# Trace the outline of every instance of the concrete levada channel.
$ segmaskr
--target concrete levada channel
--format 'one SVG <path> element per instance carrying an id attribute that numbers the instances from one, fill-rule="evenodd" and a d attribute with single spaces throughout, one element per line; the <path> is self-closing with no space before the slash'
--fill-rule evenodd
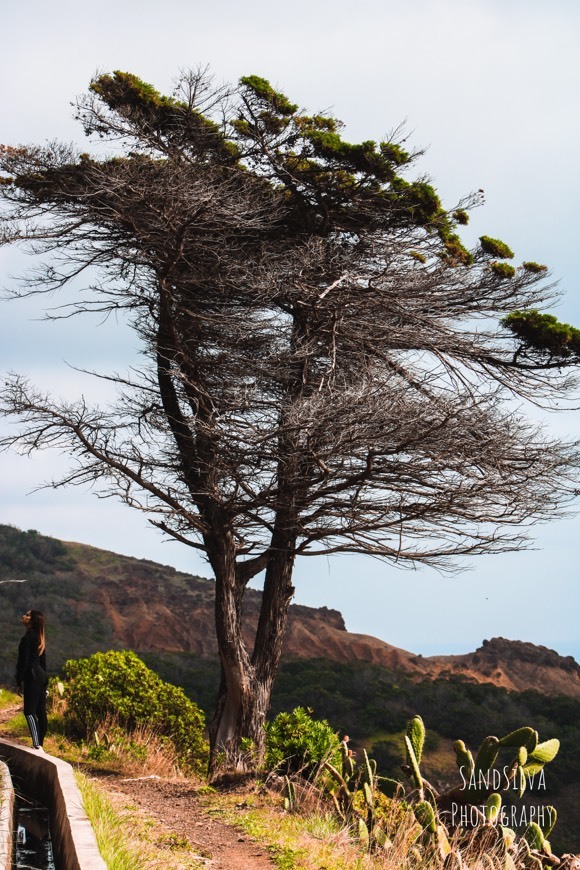
<path id="1" fill-rule="evenodd" d="M 47 808 L 25 796 L 19 794 L 16 803 L 15 860 L 14 866 L 20 870 L 57 870 L 54 860 L 50 832 L 49 813 Z"/>

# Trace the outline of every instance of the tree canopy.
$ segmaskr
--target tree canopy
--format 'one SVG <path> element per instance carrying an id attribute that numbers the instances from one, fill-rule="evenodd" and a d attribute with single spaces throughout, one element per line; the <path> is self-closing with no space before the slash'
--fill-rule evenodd
<path id="1" fill-rule="evenodd" d="M 116 144 L 113 154 L 79 153 L 69 145 L 1 147 L 3 242 L 28 244 L 49 254 L 43 273 L 18 292 L 44 293 L 85 277 L 87 289 L 67 313 L 123 311 L 142 342 L 143 361 L 130 376 L 115 375 L 120 402 L 104 411 L 84 403 L 57 403 L 16 376 L 5 385 L 2 408 L 23 421 L 19 435 L 5 437 L 4 444 L 30 450 L 57 445 L 77 460 L 64 483 L 89 483 L 150 514 L 152 522 L 169 535 L 205 552 L 216 577 L 216 626 L 222 666 L 222 684 L 212 731 L 212 748 L 243 764 L 242 738 L 250 738 L 261 755 L 263 723 L 279 658 L 296 556 L 340 552 L 369 553 L 398 564 L 450 566 L 456 556 L 516 549 L 525 544 L 527 525 L 565 508 L 577 484 L 577 447 L 550 438 L 518 411 L 513 398 L 551 403 L 571 389 L 570 369 L 580 361 L 578 331 L 539 311 L 552 296 L 544 265 L 528 262 L 512 267 L 513 252 L 503 241 L 484 235 L 470 251 L 458 235 L 480 195 L 471 196 L 447 210 L 427 178 L 405 178 L 415 159 L 400 136 L 384 142 L 348 143 L 337 118 L 305 114 L 261 77 L 247 76 L 234 89 L 216 88 L 203 72 L 184 75 L 169 98 L 133 75 L 119 72 L 97 76 L 76 108 L 86 133 Z M 243 641 L 243 596 L 248 580 L 265 570 L 262 612 L 252 648 Z"/>

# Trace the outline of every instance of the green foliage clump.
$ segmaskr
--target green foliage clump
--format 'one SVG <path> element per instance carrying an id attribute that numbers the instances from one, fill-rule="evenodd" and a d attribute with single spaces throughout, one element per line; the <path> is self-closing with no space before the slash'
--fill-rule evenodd
<path id="1" fill-rule="evenodd" d="M 536 262 L 530 261 L 522 262 L 522 266 L 524 270 L 533 274 L 537 274 L 547 272 L 548 268 L 546 265 L 540 264 Z"/>
<path id="2" fill-rule="evenodd" d="M 397 202 L 411 214 L 415 223 L 422 226 L 432 223 L 442 215 L 442 206 L 441 201 L 434 187 L 425 181 L 408 182 L 398 176 L 393 182 L 391 188 L 397 196 Z"/>
<path id="3" fill-rule="evenodd" d="M 102 74 L 91 81 L 90 90 L 102 100 L 113 112 L 117 113 L 132 125 L 138 126 L 146 136 L 153 136 L 157 146 L 163 139 L 169 144 L 175 142 L 182 143 L 185 136 L 202 152 L 208 155 L 217 156 L 227 161 L 237 159 L 238 151 L 235 144 L 226 140 L 217 124 L 184 102 L 161 94 L 150 84 L 130 73 L 117 70 L 111 74 Z M 107 135 L 107 124 L 92 116 L 85 126 L 86 132 Z"/>
<path id="4" fill-rule="evenodd" d="M 515 277 L 515 268 L 508 263 L 498 262 L 492 262 L 490 265 L 490 269 L 494 275 L 502 279 L 507 279 Z"/>
<path id="5" fill-rule="evenodd" d="M 376 142 L 368 140 L 359 144 L 351 144 L 342 139 L 340 134 L 326 130 L 311 129 L 306 136 L 313 147 L 316 156 L 331 160 L 345 161 L 353 171 L 364 173 L 373 173 L 380 180 L 387 180 L 393 175 L 389 160 L 385 166 L 385 161 L 376 153 Z"/>
<path id="6" fill-rule="evenodd" d="M 252 115 L 250 119 L 242 115 L 231 123 L 233 128 L 241 138 L 259 138 L 262 132 L 276 136 L 285 131 L 290 150 L 281 149 L 278 156 L 293 174 L 308 174 L 310 182 L 331 188 L 335 187 L 342 188 L 344 180 L 348 190 L 354 180 L 352 174 L 359 174 L 370 180 L 371 187 L 377 183 L 391 182 L 395 177 L 395 169 L 412 161 L 411 155 L 397 143 L 388 141 L 379 143 L 369 140 L 356 144 L 351 144 L 343 139 L 339 131 L 343 125 L 338 119 L 318 114 L 310 116 L 297 115 L 298 106 L 290 102 L 284 94 L 275 90 L 267 80 L 259 76 L 251 75 L 240 78 L 240 83 L 246 90 L 246 100 L 253 104 Z M 344 170 L 347 176 L 340 177 Z"/>
<path id="7" fill-rule="evenodd" d="M 458 209 L 453 212 L 452 216 L 457 223 L 461 225 L 467 225 L 469 222 L 469 215 L 465 209 Z"/>
<path id="8" fill-rule="evenodd" d="M 452 265 L 459 265 L 470 266 L 473 262 L 473 256 L 466 248 L 461 241 L 458 235 L 453 234 L 445 235 L 443 244 L 444 250 L 441 257 L 446 260 Z"/>
<path id="9" fill-rule="evenodd" d="M 176 114 L 183 115 L 188 109 L 187 105 L 170 97 L 161 94 L 150 84 L 143 81 L 135 75 L 127 72 L 117 70 L 112 74 L 104 74 L 97 77 L 91 82 L 90 90 L 104 101 L 109 108 L 129 120 L 145 123 L 150 129 L 154 127 L 160 128 L 165 127 L 175 120 Z"/>
<path id="10" fill-rule="evenodd" d="M 107 74 L 99 76 L 91 82 L 90 87 L 91 91 L 106 100 L 107 104 L 114 109 L 125 108 L 132 98 L 135 106 L 146 102 L 152 105 L 177 105 L 176 101 L 159 93 L 152 85 L 143 81 L 133 74 L 117 70 L 111 75 Z"/>
<path id="11" fill-rule="evenodd" d="M 255 96 L 267 103 L 277 113 L 284 116 L 289 116 L 295 113 L 298 108 L 297 104 L 291 103 L 285 95 L 276 91 L 266 79 L 256 75 L 245 76 L 240 79 L 240 84 L 244 86 L 253 92 Z"/>
<path id="12" fill-rule="evenodd" d="M 409 153 L 399 145 L 393 142 L 384 141 L 380 143 L 379 148 L 383 157 L 398 166 L 404 165 L 410 162 L 411 158 Z"/>
<path id="13" fill-rule="evenodd" d="M 340 743 L 338 737 L 326 720 L 314 720 L 309 711 L 302 707 L 297 707 L 291 712 L 282 712 L 270 723 L 266 727 L 266 748 L 265 763 L 269 770 L 280 770 L 288 774 L 299 772 L 307 776 L 315 771 L 323 761 L 336 758 L 340 751 Z"/>
<path id="14" fill-rule="evenodd" d="M 527 348 L 543 352 L 547 352 L 552 355 L 565 358 L 574 355 L 580 355 L 580 330 L 566 323 L 560 323 L 554 315 L 540 313 L 535 309 L 530 309 L 526 311 L 515 311 L 506 316 L 501 322 L 504 327 L 508 329 L 525 344 Z"/>
<path id="15" fill-rule="evenodd" d="M 503 259 L 510 259 L 514 257 L 514 254 L 507 244 L 500 240 L 485 235 L 480 237 L 481 248 L 486 254 Z"/>
<path id="16" fill-rule="evenodd" d="M 179 688 L 164 682 L 142 662 L 136 654 L 130 651 L 111 651 L 104 653 L 97 653 L 85 659 L 69 660 L 64 667 L 65 680 L 64 695 L 66 702 L 65 725 L 73 734 L 84 737 L 95 732 L 101 722 L 112 719 L 130 732 L 140 726 L 147 725 L 171 741 L 182 763 L 189 768 L 201 770 L 205 765 L 207 757 L 207 747 L 204 735 L 205 718 L 203 712 Z"/>

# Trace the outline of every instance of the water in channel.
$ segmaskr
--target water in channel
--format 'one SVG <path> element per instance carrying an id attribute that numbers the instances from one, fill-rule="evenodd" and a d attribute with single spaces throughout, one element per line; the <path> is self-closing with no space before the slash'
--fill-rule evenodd
<path id="1" fill-rule="evenodd" d="M 47 809 L 31 799 L 20 796 L 17 800 L 16 809 L 16 824 L 15 867 L 19 870 L 57 870 L 54 862 L 49 822 L 49 814 Z"/>

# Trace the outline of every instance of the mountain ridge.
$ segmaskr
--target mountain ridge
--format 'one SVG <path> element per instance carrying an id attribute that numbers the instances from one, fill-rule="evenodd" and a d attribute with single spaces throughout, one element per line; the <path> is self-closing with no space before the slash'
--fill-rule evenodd
<path id="1" fill-rule="evenodd" d="M 473 652 L 461 655 L 420 656 L 372 636 L 348 631 L 343 616 L 339 611 L 326 607 L 314 608 L 298 604 L 291 604 L 283 654 L 287 658 L 324 658 L 342 663 L 365 662 L 408 674 L 416 679 L 433 679 L 452 675 L 480 683 L 489 682 L 510 690 L 523 691 L 530 689 L 580 698 L 580 668 L 573 658 L 561 656 L 554 650 L 527 642 L 498 637 L 486 640 Z M 213 580 L 186 575 L 176 571 L 176 577 L 189 578 L 195 598 L 190 632 L 185 630 L 180 617 L 176 619 L 164 602 L 156 610 L 157 622 L 150 611 L 139 621 L 144 603 L 138 589 L 134 588 L 128 603 L 118 600 L 119 588 L 105 580 L 102 585 L 111 619 L 116 626 L 117 637 L 138 650 L 155 651 L 193 652 L 205 658 L 218 656 L 213 625 Z M 251 649 L 252 631 L 257 622 L 261 592 L 249 589 L 246 594 L 245 615 L 247 623 L 245 633 L 246 641 Z M 156 565 L 145 560 L 135 560 L 139 564 Z M 165 590 L 160 590 L 162 602 L 166 595 Z M 85 546 L 68 543 L 68 547 Z"/>
<path id="2" fill-rule="evenodd" d="M 213 619 L 215 581 L 187 574 L 145 559 L 120 555 L 86 544 L 59 541 L 33 532 L 21 532 L 13 527 L 0 525 L 0 579 L 6 578 L 0 586 L 0 625 L 7 640 L 20 635 L 20 625 L 14 631 L 14 622 L 6 623 L 16 605 L 46 609 L 55 642 L 64 635 L 62 656 L 77 656 L 84 622 L 98 627 L 97 633 L 86 638 L 88 648 L 80 653 L 86 655 L 98 648 L 131 648 L 138 652 L 191 653 L 206 659 L 218 658 Z M 554 650 L 523 641 L 500 638 L 487 639 L 473 652 L 461 655 L 442 655 L 423 657 L 371 636 L 347 631 L 342 613 L 327 607 L 315 608 L 292 603 L 284 646 L 284 659 L 323 659 L 344 663 L 369 663 L 419 680 L 455 677 L 478 683 L 491 683 L 515 692 L 535 689 L 546 694 L 561 694 L 580 699 L 580 667 L 571 656 L 561 656 Z M 245 640 L 251 649 L 253 629 L 257 623 L 261 592 L 248 589 L 244 606 Z M 61 665 L 58 653 L 54 665 Z"/>

